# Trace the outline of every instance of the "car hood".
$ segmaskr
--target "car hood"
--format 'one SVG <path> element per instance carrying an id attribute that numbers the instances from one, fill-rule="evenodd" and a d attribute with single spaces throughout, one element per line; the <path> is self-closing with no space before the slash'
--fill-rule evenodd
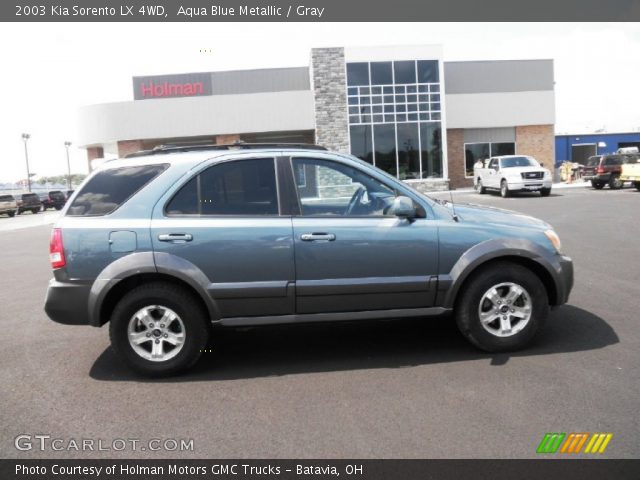
<path id="1" fill-rule="evenodd" d="M 468 223 L 473 223 L 485 225 L 497 225 L 529 228 L 533 228 L 541 230 L 551 229 L 552 227 L 547 223 L 540 219 L 513 211 L 494 207 L 465 203 L 456 203 L 453 207 L 461 222 Z M 447 208 L 452 209 L 451 203 L 447 203 Z"/>

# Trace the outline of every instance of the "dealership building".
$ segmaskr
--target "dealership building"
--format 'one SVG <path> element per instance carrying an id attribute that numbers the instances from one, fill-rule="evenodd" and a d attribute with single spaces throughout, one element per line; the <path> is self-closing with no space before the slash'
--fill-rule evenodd
<path id="1" fill-rule="evenodd" d="M 554 140 L 555 110 L 553 60 L 444 61 L 441 46 L 408 46 L 311 49 L 310 66 L 287 68 L 188 73 L 133 78 L 133 100 L 82 107 L 79 116 L 79 144 L 86 148 L 89 161 L 115 155 L 122 156 L 162 144 L 191 143 L 227 144 L 237 142 L 317 143 L 335 151 L 353 154 L 424 190 L 465 187 L 472 184 L 473 164 L 480 158 L 505 154 L 532 155 L 551 169 L 555 163 Z"/>

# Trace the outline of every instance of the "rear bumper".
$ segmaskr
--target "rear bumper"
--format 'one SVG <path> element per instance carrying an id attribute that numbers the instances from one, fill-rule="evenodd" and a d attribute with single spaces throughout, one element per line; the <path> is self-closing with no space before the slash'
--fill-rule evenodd
<path id="1" fill-rule="evenodd" d="M 88 304 L 88 300 L 91 286 L 89 285 L 61 282 L 51 279 L 49 285 L 45 301 L 44 309 L 48 317 L 52 320 L 58 323 L 70 325 L 89 325 Z"/>
<path id="2" fill-rule="evenodd" d="M 608 173 L 604 173 L 606 174 L 591 174 L 583 175 L 582 178 L 583 180 L 599 182 L 603 182 L 605 183 L 609 181 L 612 174 Z"/>

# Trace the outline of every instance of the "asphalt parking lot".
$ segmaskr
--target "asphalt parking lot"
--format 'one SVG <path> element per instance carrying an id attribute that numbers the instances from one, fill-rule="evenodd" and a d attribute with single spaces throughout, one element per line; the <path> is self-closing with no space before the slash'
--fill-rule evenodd
<path id="1" fill-rule="evenodd" d="M 9 230 L 2 225 L 19 219 L 0 218 L 0 384 L 0 458 L 124 457 L 175 458 L 531 458 L 546 432 L 613 432 L 606 458 L 638 458 L 640 454 L 640 350 L 638 260 L 640 253 L 640 192 L 628 188 L 618 191 L 573 188 L 554 191 L 548 199 L 533 195 L 504 199 L 496 195 L 454 194 L 454 200 L 504 207 L 543 218 L 557 229 L 565 251 L 575 261 L 575 285 L 569 304 L 553 311 L 546 329 L 527 350 L 512 354 L 488 355 L 474 349 L 458 333 L 451 319 L 411 320 L 217 331 L 211 347 L 193 371 L 181 377 L 160 381 L 137 377 L 120 364 L 110 349 L 107 329 L 56 325 L 45 317 L 42 306 L 50 271 L 48 260 L 49 225 Z M 195 452 L 134 452 L 16 451 L 13 438 L 21 434 L 44 434 L 66 439 L 193 438 Z"/>

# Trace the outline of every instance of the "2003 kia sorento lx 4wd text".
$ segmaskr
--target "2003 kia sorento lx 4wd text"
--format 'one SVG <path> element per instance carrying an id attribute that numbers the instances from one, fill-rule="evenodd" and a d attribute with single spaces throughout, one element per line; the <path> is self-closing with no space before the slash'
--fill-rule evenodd
<path id="1" fill-rule="evenodd" d="M 573 283 L 572 261 L 561 253 L 560 240 L 550 225 L 532 217 L 492 208 L 449 203 L 433 200 L 384 172 L 352 156 L 332 153 L 315 146 L 241 144 L 230 146 L 166 146 L 105 163 L 87 179 L 69 200 L 51 234 L 50 257 L 55 276 L 50 282 L 45 305 L 46 314 L 57 323 L 101 326 L 109 321 L 112 346 L 119 357 L 134 370 L 149 375 L 169 375 L 194 365 L 212 333 L 212 324 L 242 326 L 323 321 L 432 316 L 452 313 L 462 333 L 477 347 L 492 352 L 523 348 L 542 327 L 552 306 L 566 303 Z"/>

